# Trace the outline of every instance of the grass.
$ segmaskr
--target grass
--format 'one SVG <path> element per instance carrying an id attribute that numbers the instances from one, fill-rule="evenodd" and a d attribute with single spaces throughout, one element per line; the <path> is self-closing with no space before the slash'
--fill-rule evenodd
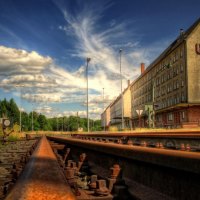
<path id="1" fill-rule="evenodd" d="M 9 135 L 7 139 L 7 141 L 12 142 L 19 140 L 21 138 L 19 136 L 12 134 L 13 135 Z"/>

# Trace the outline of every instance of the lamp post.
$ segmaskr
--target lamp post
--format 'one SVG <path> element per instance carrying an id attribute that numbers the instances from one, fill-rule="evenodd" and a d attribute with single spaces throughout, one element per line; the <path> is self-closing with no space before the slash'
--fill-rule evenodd
<path id="1" fill-rule="evenodd" d="M 122 131 L 124 128 L 124 111 L 123 98 L 122 83 L 122 74 L 121 65 L 121 61 L 122 49 L 119 50 L 120 62 L 120 70 L 121 84 L 121 121 Z"/>
<path id="2" fill-rule="evenodd" d="M 79 115 L 77 111 L 77 131 L 79 131 Z"/>
<path id="3" fill-rule="evenodd" d="M 88 65 L 91 59 L 92 58 L 87 58 L 86 61 L 87 62 L 86 69 L 87 83 L 87 132 L 89 132 L 89 113 L 88 100 Z"/>
<path id="4" fill-rule="evenodd" d="M 153 84 L 152 93 L 152 109 L 153 107 L 152 112 L 153 120 L 152 118 L 153 123 L 152 124 L 152 128 L 155 128 L 155 110 L 154 106 L 155 102 L 155 80 L 153 80 Z"/>
<path id="5" fill-rule="evenodd" d="M 62 132 L 64 132 L 64 114 L 62 118 L 63 119 L 62 124 Z"/>
<path id="6" fill-rule="evenodd" d="M 57 128 L 57 133 L 58 131 L 58 115 L 56 116 Z"/>
<path id="7" fill-rule="evenodd" d="M 33 103 L 32 105 L 32 133 L 33 131 Z"/>
<path id="8" fill-rule="evenodd" d="M 105 133 L 106 121 L 106 112 L 104 110 L 105 109 L 104 102 L 104 87 L 103 89 L 103 113 L 104 113 L 103 117 L 104 123 L 103 121 L 104 127 L 104 131 Z"/>
<path id="9" fill-rule="evenodd" d="M 20 84 L 18 85 L 19 84 L 15 85 L 16 88 L 20 88 L 20 110 L 19 108 L 20 114 L 20 132 L 21 134 L 22 126 L 22 120 L 21 111 L 22 105 L 21 101 L 22 97 L 22 87 L 24 87 L 23 83 L 21 86 Z"/>

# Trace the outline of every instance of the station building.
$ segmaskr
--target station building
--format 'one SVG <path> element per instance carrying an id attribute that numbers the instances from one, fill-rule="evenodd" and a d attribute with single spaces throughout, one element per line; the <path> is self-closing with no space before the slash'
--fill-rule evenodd
<path id="1" fill-rule="evenodd" d="M 145 69 L 143 63 L 141 66 L 141 74 L 131 85 L 131 97 L 132 105 L 131 107 L 133 124 L 138 127 L 139 119 L 136 110 L 142 110 L 144 111 L 141 116 L 141 124 L 144 128 L 151 122 L 148 120 L 154 120 L 155 126 L 160 127 L 170 126 L 171 127 L 198 126 L 200 121 L 200 18 L 186 31 L 180 30 L 180 34 L 176 40 L 170 44 L 170 45 L 156 60 Z M 146 109 L 148 105 L 152 105 L 152 112 L 154 112 L 154 118 L 149 119 L 148 114 Z"/>
<path id="2" fill-rule="evenodd" d="M 153 123 L 157 127 L 194 127 L 200 125 L 200 18 L 186 31 L 180 30 L 180 34 L 157 58 L 145 69 L 144 63 L 141 64 L 141 73 L 139 77 L 130 84 L 130 83 L 123 93 L 124 104 L 125 127 L 139 127 L 137 126 L 147 127 Z M 109 122 L 107 121 L 107 127 L 115 125 L 120 129 L 122 111 L 121 104 L 121 95 L 119 95 L 107 108 L 110 115 Z M 138 111 L 142 111 L 140 118 L 138 115 Z"/>

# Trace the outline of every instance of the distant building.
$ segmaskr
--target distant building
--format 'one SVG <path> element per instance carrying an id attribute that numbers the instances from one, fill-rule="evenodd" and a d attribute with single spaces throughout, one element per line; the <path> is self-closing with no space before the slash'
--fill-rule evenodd
<path id="1" fill-rule="evenodd" d="M 83 128 L 82 127 L 78 127 L 77 131 L 79 132 L 83 132 Z"/>
<path id="2" fill-rule="evenodd" d="M 110 126 L 116 126 L 119 130 L 123 127 L 121 127 L 122 123 L 122 108 L 121 97 L 121 93 L 110 105 L 110 117 L 111 123 L 110 121 Z M 131 96 L 130 85 L 130 81 L 128 81 L 128 85 L 126 89 L 123 92 L 123 108 L 124 124 L 124 128 L 131 128 Z"/>
<path id="3" fill-rule="evenodd" d="M 103 131 L 104 129 L 105 127 L 105 130 L 108 130 L 110 125 L 110 106 L 108 106 L 101 115 L 101 124 Z"/>
<path id="4" fill-rule="evenodd" d="M 174 127 L 186 126 L 190 124 L 198 124 L 200 119 L 200 18 L 186 31 L 180 30 L 180 35 L 145 71 L 144 64 L 141 68 L 141 75 L 132 83 L 131 87 L 132 109 L 132 114 L 133 122 L 137 127 L 139 123 L 137 111 L 136 110 L 140 109 L 144 110 L 141 119 L 143 127 L 146 127 L 153 120 L 157 127 L 173 126 Z M 149 114 L 147 110 L 145 112 L 145 106 L 151 105 L 153 106 L 151 112 L 155 113 L 155 115 L 150 113 L 152 118 L 148 118 Z"/>

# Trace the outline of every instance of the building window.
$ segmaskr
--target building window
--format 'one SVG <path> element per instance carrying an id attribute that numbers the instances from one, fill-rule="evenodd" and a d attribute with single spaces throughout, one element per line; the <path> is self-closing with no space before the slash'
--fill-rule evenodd
<path id="1" fill-rule="evenodd" d="M 167 93 L 169 93 L 170 92 L 169 87 L 169 85 L 167 85 Z"/>
<path id="2" fill-rule="evenodd" d="M 180 67 L 180 71 L 183 72 L 184 68 L 183 69 L 183 64 L 181 62 Z"/>
<path id="3" fill-rule="evenodd" d="M 176 60 L 176 57 L 174 53 L 173 62 L 177 61 Z"/>
<path id="4" fill-rule="evenodd" d="M 171 105 L 175 104 L 174 103 L 174 98 L 172 96 L 171 101 Z"/>
<path id="5" fill-rule="evenodd" d="M 176 69 L 174 67 L 173 74 L 174 78 L 176 75 Z"/>
<path id="6" fill-rule="evenodd" d="M 174 77 L 173 76 L 173 71 L 171 69 L 170 74 L 170 78 Z"/>
<path id="7" fill-rule="evenodd" d="M 181 80 L 181 87 L 184 87 L 184 80 Z"/>
<path id="8" fill-rule="evenodd" d="M 179 74 L 179 70 L 177 66 L 176 72 L 177 76 Z"/>
<path id="9" fill-rule="evenodd" d="M 169 86 L 169 90 L 171 93 L 172 89 L 172 84 L 170 84 Z"/>
<path id="10" fill-rule="evenodd" d="M 180 98 L 178 94 L 177 97 L 177 103 L 180 103 Z"/>
<path id="11" fill-rule="evenodd" d="M 182 114 L 182 119 L 185 119 L 185 111 L 183 111 Z"/>
<path id="12" fill-rule="evenodd" d="M 164 79 L 163 74 L 161 77 L 161 83 L 163 83 Z"/>
<path id="13" fill-rule="evenodd" d="M 176 60 L 178 60 L 178 52 L 176 52 L 175 56 L 176 54 Z"/>
<path id="14" fill-rule="evenodd" d="M 160 90 L 158 89 L 157 93 L 157 97 L 161 96 L 160 95 Z"/>
<path id="15" fill-rule="evenodd" d="M 171 79 L 170 78 L 170 73 L 168 71 L 167 76 L 167 80 Z"/>
<path id="16" fill-rule="evenodd" d="M 181 94 L 181 101 L 184 102 L 185 100 L 185 96 L 183 92 Z"/>
<path id="17" fill-rule="evenodd" d="M 170 97 L 168 100 L 168 106 L 170 106 Z"/>
<path id="18" fill-rule="evenodd" d="M 176 90 L 176 82 L 174 80 L 173 85 L 173 89 Z"/>
<path id="19" fill-rule="evenodd" d="M 164 83 L 167 79 L 167 74 L 162 75 L 164 76 L 163 81 L 164 79 Z"/>
<path id="20" fill-rule="evenodd" d="M 179 80 L 177 80 L 176 83 L 176 87 L 178 90 L 179 86 Z"/>
<path id="21" fill-rule="evenodd" d="M 171 121 L 173 120 L 173 116 L 172 113 L 169 113 L 168 116 L 168 120 Z"/>
<path id="22" fill-rule="evenodd" d="M 180 56 L 182 59 L 183 55 L 183 50 L 181 48 L 180 52 Z"/>
<path id="23" fill-rule="evenodd" d="M 177 98 L 178 97 L 174 96 L 174 104 L 177 104 Z"/>
<path id="24" fill-rule="evenodd" d="M 149 93 L 148 97 L 148 101 L 151 101 L 151 95 Z"/>
<path id="25" fill-rule="evenodd" d="M 171 57 L 170 60 L 169 64 L 172 65 L 173 61 Z"/>

